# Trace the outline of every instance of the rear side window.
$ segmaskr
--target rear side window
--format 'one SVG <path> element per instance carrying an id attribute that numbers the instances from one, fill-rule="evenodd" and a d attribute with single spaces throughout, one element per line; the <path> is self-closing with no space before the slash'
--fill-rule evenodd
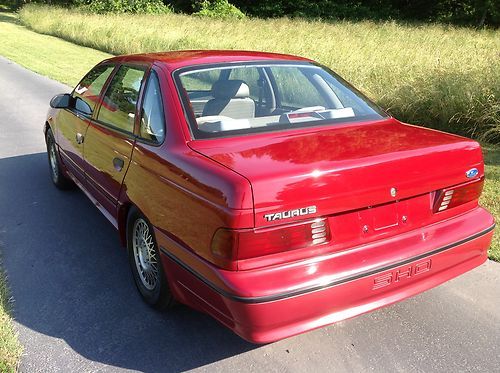
<path id="1" fill-rule="evenodd" d="M 143 105 L 141 112 L 140 131 L 140 136 L 145 140 L 159 144 L 163 142 L 165 135 L 165 129 L 163 105 L 160 88 L 158 77 L 154 71 L 152 71 L 149 77 L 144 96 Z"/>
<path id="2" fill-rule="evenodd" d="M 97 119 L 104 123 L 121 130 L 132 133 L 134 126 L 136 107 L 143 78 L 145 73 L 145 69 L 141 67 L 121 66 L 114 76 L 104 96 L 102 104 L 99 110 Z"/>
<path id="3" fill-rule="evenodd" d="M 75 98 L 78 97 L 87 103 L 93 111 L 98 102 L 101 91 L 104 85 L 114 68 L 114 65 L 102 65 L 96 67 L 87 74 L 78 85 L 73 92 L 72 96 Z M 77 111 L 80 108 L 76 107 Z"/>

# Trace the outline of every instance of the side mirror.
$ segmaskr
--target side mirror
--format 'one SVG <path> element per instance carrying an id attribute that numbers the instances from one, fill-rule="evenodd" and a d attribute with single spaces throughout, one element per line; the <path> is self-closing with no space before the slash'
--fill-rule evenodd
<path id="1" fill-rule="evenodd" d="M 53 108 L 67 109 L 65 108 L 75 109 L 79 112 L 86 115 L 92 115 L 92 109 L 87 102 L 78 97 L 74 98 L 69 94 L 60 94 L 53 97 L 50 102 L 50 106 Z"/>
<path id="2" fill-rule="evenodd" d="M 53 97 L 50 102 L 50 106 L 53 108 L 70 108 L 71 98 L 70 94 L 66 93 L 67 94 L 60 94 Z"/>

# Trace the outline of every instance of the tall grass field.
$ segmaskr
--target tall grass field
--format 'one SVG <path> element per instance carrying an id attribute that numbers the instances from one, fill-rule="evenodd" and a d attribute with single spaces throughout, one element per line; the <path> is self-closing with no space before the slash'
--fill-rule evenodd
<path id="1" fill-rule="evenodd" d="M 119 54 L 186 49 L 237 49 L 282 52 L 304 56 L 319 61 L 337 72 L 398 118 L 405 121 L 496 142 L 500 141 L 500 30 L 477 30 L 436 25 L 409 26 L 396 23 L 348 22 L 325 23 L 327 22 L 283 19 L 265 20 L 258 19 L 222 20 L 175 14 L 157 15 L 96 15 L 54 7 L 28 5 L 21 9 L 19 16 L 21 21 L 34 31 L 55 36 L 112 54 Z"/>

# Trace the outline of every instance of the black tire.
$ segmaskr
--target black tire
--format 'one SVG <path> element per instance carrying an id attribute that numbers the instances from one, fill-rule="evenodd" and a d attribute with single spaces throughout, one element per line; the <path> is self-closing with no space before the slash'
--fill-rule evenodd
<path id="1" fill-rule="evenodd" d="M 50 172 L 52 180 L 55 186 L 60 189 L 63 190 L 71 189 L 75 184 L 68 178 L 66 176 L 60 164 L 57 147 L 51 129 L 49 128 L 46 133 L 46 140 L 48 159 Z"/>
<path id="2" fill-rule="evenodd" d="M 160 254 L 154 233 L 150 223 L 137 209 L 132 208 L 128 214 L 127 223 L 127 247 L 129 262 L 135 284 L 145 302 L 154 308 L 162 311 L 172 307 L 175 303 L 174 299 L 170 290 L 161 262 Z M 139 234 L 141 228 L 147 229 L 147 233 L 144 235 Z M 156 262 L 156 273 L 153 269 L 154 267 L 153 262 Z M 144 236 L 148 236 L 147 240 Z M 150 266 L 147 266 L 148 262 Z"/>

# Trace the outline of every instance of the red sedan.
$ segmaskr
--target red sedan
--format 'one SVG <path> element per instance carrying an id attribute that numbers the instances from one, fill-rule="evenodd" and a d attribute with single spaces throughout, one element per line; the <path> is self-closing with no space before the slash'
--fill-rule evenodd
<path id="1" fill-rule="evenodd" d="M 208 313 L 247 340 L 258 343 L 274 341 L 342 320 L 404 299 L 434 287 L 485 262 L 494 227 L 493 217 L 478 204 L 484 181 L 483 158 L 479 143 L 465 138 L 398 122 L 332 71 L 308 59 L 286 55 L 237 51 L 185 51 L 115 57 L 101 62 L 86 75 L 72 93 L 55 96 L 44 127 L 52 180 L 61 189 L 77 184 L 115 227 L 126 249 L 137 288 L 148 304 L 165 309 L 177 301 Z"/>

